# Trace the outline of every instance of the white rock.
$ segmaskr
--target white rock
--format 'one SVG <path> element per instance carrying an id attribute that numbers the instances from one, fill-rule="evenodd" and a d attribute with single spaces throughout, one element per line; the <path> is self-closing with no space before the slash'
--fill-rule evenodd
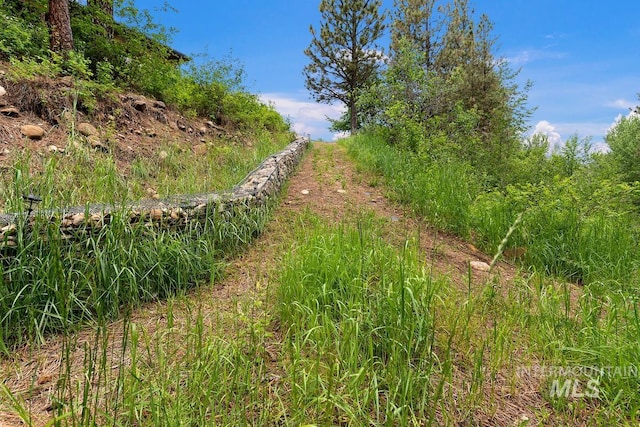
<path id="1" fill-rule="evenodd" d="M 306 189 L 304 190 L 303 191 L 302 189 L 301 194 L 306 195 L 310 194 L 310 191 Z"/>
<path id="2" fill-rule="evenodd" d="M 479 261 L 471 261 L 470 264 L 471 268 L 475 270 L 487 272 L 490 270 L 490 265 L 485 262 Z"/>
<path id="3" fill-rule="evenodd" d="M 6 91 L 4 87 L 0 86 L 0 97 L 5 95 L 6 93 Z"/>

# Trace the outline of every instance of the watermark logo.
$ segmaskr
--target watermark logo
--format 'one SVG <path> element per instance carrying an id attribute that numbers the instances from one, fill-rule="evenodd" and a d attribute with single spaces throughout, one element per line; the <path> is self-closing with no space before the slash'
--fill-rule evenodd
<path id="1" fill-rule="evenodd" d="M 551 380 L 550 397 L 553 398 L 571 398 L 575 399 L 582 398 L 598 398 L 600 392 L 599 388 L 600 382 L 596 379 L 590 379 L 587 381 L 576 379 L 556 379 Z"/>
<path id="2" fill-rule="evenodd" d="M 566 366 L 555 366 L 533 365 L 531 366 L 522 366 L 517 368 L 517 375 L 520 377 L 537 378 L 547 380 L 550 385 L 549 392 L 550 398 L 555 399 L 559 398 L 574 399 L 599 399 L 601 392 L 601 383 L 604 378 L 640 378 L 639 369 L 637 365 L 619 366 L 586 366 L 582 365 Z"/>

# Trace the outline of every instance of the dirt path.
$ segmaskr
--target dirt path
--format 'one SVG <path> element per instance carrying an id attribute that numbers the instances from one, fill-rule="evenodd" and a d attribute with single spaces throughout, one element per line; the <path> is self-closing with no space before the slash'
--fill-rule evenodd
<path id="1" fill-rule="evenodd" d="M 348 161 L 344 148 L 332 144 L 316 143 L 304 159 L 297 174 L 293 177 L 277 211 L 264 233 L 244 252 L 230 261 L 224 279 L 215 285 L 200 287 L 186 298 L 197 302 L 205 314 L 205 323 L 211 325 L 229 324 L 229 335 L 238 327 L 237 313 L 243 303 L 264 297 L 260 291 L 273 279 L 273 266 L 277 265 L 284 250 L 291 244 L 290 223 L 307 210 L 335 222 L 351 222 L 360 211 L 370 211 L 391 224 L 386 239 L 393 243 L 402 244 L 408 236 L 419 236 L 421 249 L 425 255 L 425 264 L 434 274 L 446 275 L 459 285 L 461 294 L 467 291 L 470 261 L 491 262 L 491 257 L 481 253 L 460 239 L 436 231 L 401 208 L 386 201 L 382 188 L 375 186 L 376 179 L 357 172 L 353 164 Z M 50 418 L 52 407 L 52 395 L 63 362 L 61 358 L 62 340 L 58 337 L 51 337 L 40 349 L 23 349 L 10 359 L 0 361 L 0 381 L 18 395 L 29 392 L 31 396 L 29 403 L 37 424 Z M 468 417 L 483 425 L 518 425 L 518 420 L 529 419 L 535 424 L 535 409 L 546 406 L 536 383 L 528 380 L 518 388 L 519 392 L 516 397 L 509 392 L 514 388 L 507 377 L 499 377 L 488 383 L 485 398 L 492 403 L 479 402 L 474 413 L 458 417 L 465 425 L 471 421 Z M 133 314 L 131 321 L 151 335 L 168 321 L 163 314 L 167 303 L 157 303 L 144 308 Z M 79 334 L 73 350 L 75 363 L 73 373 L 81 375 L 84 345 L 95 339 L 95 330 L 86 330 Z M 115 359 L 121 352 L 122 323 L 116 322 L 109 326 L 109 352 Z M 518 274 L 513 266 L 502 262 L 497 269 L 502 283 L 507 283 Z M 469 373 L 465 366 L 455 366 L 453 387 L 463 387 Z M 18 418 L 0 405 L 0 426 L 20 424 Z M 483 283 L 488 279 L 487 273 L 472 270 L 473 283 Z M 171 321 L 178 323 L 187 321 L 179 316 L 181 303 L 177 302 L 173 309 L 176 314 Z"/>

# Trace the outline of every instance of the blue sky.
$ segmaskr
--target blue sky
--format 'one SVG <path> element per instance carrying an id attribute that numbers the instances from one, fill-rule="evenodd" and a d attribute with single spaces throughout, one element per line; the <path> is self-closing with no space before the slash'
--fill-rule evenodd
<path id="1" fill-rule="evenodd" d="M 637 105 L 640 86 L 640 0 L 625 0 L 614 2 L 583 0 L 471 0 L 477 14 L 486 13 L 494 24 L 494 34 L 498 39 L 496 56 L 508 59 L 512 68 L 521 70 L 517 80 L 523 84 L 529 79 L 532 83 L 528 105 L 536 108 L 529 122 L 530 130 L 548 134 L 552 143 L 557 144 L 574 134 L 584 137 L 592 137 L 595 144 L 599 143 L 618 116 L 628 114 L 629 108 Z M 309 62 L 303 52 L 310 42 L 309 26 L 320 24 L 319 0 L 251 0 L 170 2 L 179 12 L 164 13 L 156 9 L 164 3 L 159 0 L 134 0 L 137 7 L 150 10 L 158 22 L 177 29 L 172 45 L 175 49 L 191 55 L 207 53 L 213 60 L 231 56 L 243 65 L 247 76 L 246 85 L 250 91 L 273 103 L 282 114 L 289 117 L 297 132 L 328 140 L 334 138 L 324 117 L 338 117 L 343 107 L 315 103 L 305 88 L 302 69 Z M 383 0 L 384 7 L 391 8 L 393 0 Z"/>

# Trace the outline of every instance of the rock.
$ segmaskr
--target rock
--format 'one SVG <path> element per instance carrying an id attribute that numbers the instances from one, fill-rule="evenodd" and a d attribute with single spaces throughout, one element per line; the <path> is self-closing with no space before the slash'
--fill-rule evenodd
<path id="1" fill-rule="evenodd" d="M 85 218 L 85 214 L 83 213 L 79 213 L 74 215 L 70 218 L 73 226 L 78 226 L 82 224 L 84 222 Z"/>
<path id="2" fill-rule="evenodd" d="M 6 89 L 2 86 L 0 86 L 0 97 L 4 96 L 5 94 L 6 96 Z"/>
<path id="3" fill-rule="evenodd" d="M 65 86 L 70 87 L 72 87 L 74 82 L 74 77 L 72 76 L 65 76 L 60 79 L 60 83 Z"/>
<path id="4" fill-rule="evenodd" d="M 158 111 L 157 111 L 155 115 L 156 120 L 163 124 L 168 124 L 168 120 L 165 115 L 162 112 Z"/>
<path id="5" fill-rule="evenodd" d="M 202 127 L 200 128 L 199 129 L 199 133 L 203 135 L 207 133 L 207 129 L 206 127 Z"/>
<path id="6" fill-rule="evenodd" d="M 163 217 L 163 213 L 162 209 L 151 209 L 150 213 L 149 211 L 149 216 L 152 221 L 160 221 L 162 218 Z"/>
<path id="7" fill-rule="evenodd" d="M 94 126 L 89 123 L 84 122 L 79 124 L 78 123 L 77 129 L 79 133 L 87 137 L 98 135 L 98 131 L 97 130 Z"/>
<path id="8" fill-rule="evenodd" d="M 305 195 L 309 195 L 310 193 L 310 191 L 306 189 L 305 189 L 301 191 L 301 194 Z"/>
<path id="9" fill-rule="evenodd" d="M 471 261 L 470 264 L 471 268 L 478 271 L 488 272 L 490 269 L 490 265 L 484 262 L 480 261 Z"/>
<path id="10" fill-rule="evenodd" d="M 340 194 L 346 194 L 347 192 L 347 191 L 343 189 L 339 189 L 336 191 Z"/>
<path id="11" fill-rule="evenodd" d="M 158 100 L 154 100 L 153 103 L 153 105 L 155 108 L 164 109 L 162 110 L 166 109 L 166 104 L 163 102 Z"/>
<path id="12" fill-rule="evenodd" d="M 146 192 L 149 197 L 153 199 L 159 199 L 159 196 L 157 192 L 154 188 L 149 187 L 149 188 L 146 189 Z"/>
<path id="13" fill-rule="evenodd" d="M 6 235 L 15 233 L 17 230 L 17 226 L 14 224 L 10 224 L 0 228 L 0 232 Z"/>
<path id="14" fill-rule="evenodd" d="M 51 153 L 57 153 L 59 150 L 57 146 L 55 145 L 50 145 L 47 147 L 47 151 Z"/>
<path id="15" fill-rule="evenodd" d="M 104 226 L 104 219 L 103 215 L 97 213 L 90 215 L 90 222 L 92 226 L 96 227 L 100 227 Z"/>
<path id="16" fill-rule="evenodd" d="M 21 133 L 25 136 L 30 139 L 37 140 L 41 139 L 44 136 L 45 132 L 41 127 L 34 125 L 25 125 L 21 127 Z"/>
<path id="17" fill-rule="evenodd" d="M 203 156 L 207 154 L 208 148 L 206 144 L 200 144 L 198 145 L 197 145 L 193 148 L 194 152 L 197 156 Z"/>
<path id="18" fill-rule="evenodd" d="M 14 118 L 19 117 L 20 114 L 18 109 L 14 107 L 8 107 L 0 109 L 0 114 L 4 115 L 8 117 L 12 117 Z"/>
<path id="19" fill-rule="evenodd" d="M 147 104 L 145 100 L 141 99 L 135 99 L 132 103 L 133 107 L 137 110 L 141 112 L 142 112 L 146 111 L 147 107 Z"/>
<path id="20" fill-rule="evenodd" d="M 72 112 L 68 110 L 64 110 L 61 114 L 60 116 L 60 120 L 69 128 L 74 121 L 74 116 Z"/>
<path id="21" fill-rule="evenodd" d="M 187 126 L 183 123 L 181 122 L 177 122 L 177 125 L 178 129 L 182 131 L 186 131 L 187 130 Z"/>

